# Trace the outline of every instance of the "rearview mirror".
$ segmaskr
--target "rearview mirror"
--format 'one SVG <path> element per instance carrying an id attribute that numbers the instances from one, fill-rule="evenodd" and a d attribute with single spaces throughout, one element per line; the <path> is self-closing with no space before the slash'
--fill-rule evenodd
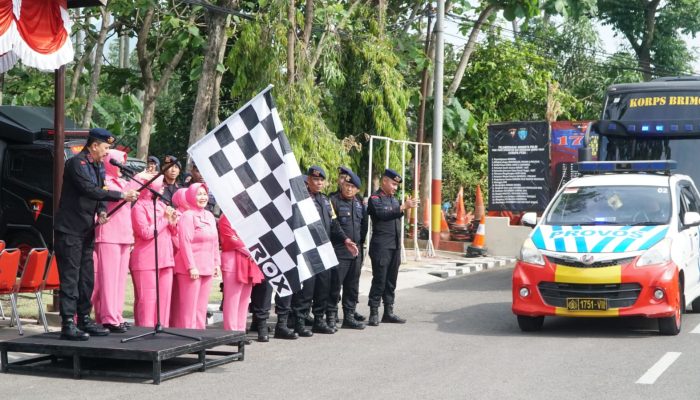
<path id="1" fill-rule="evenodd" d="M 700 225 L 700 213 L 694 212 L 685 212 L 683 220 L 683 224 L 685 227 L 689 227 L 696 226 Z"/>
<path id="2" fill-rule="evenodd" d="M 537 214 L 533 212 L 530 212 L 526 213 L 522 216 L 521 221 L 522 225 L 533 228 L 536 226 L 537 222 Z M 700 215 L 697 216 L 700 218 Z"/>

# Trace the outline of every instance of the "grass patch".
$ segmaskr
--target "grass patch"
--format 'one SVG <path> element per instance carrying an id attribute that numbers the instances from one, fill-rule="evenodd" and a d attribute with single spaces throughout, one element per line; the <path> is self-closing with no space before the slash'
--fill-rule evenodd
<path id="1" fill-rule="evenodd" d="M 28 319 L 37 318 L 39 314 L 35 298 L 33 294 L 24 294 L 19 296 L 18 301 L 18 308 L 20 317 Z M 127 277 L 125 302 L 123 314 L 124 318 L 133 318 L 134 292 L 133 287 L 133 283 L 130 273 Z M 220 278 L 215 278 L 210 295 L 209 303 L 219 303 L 222 299 L 222 294 L 219 289 Z M 53 297 L 52 293 L 47 291 L 42 294 L 43 303 L 48 311 L 52 311 Z M 11 314 L 11 304 L 8 296 L 3 296 L 1 303 L 6 317 L 9 318 Z"/>

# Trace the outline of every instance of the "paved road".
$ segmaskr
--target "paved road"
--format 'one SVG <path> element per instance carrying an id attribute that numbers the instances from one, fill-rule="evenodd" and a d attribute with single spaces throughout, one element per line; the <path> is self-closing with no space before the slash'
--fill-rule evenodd
<path id="1" fill-rule="evenodd" d="M 677 337 L 658 337 L 655 323 L 641 319 L 621 320 L 599 319 L 548 319 L 542 332 L 531 334 L 521 333 L 510 310 L 510 267 L 503 267 L 400 291 L 397 297 L 397 311 L 410 321 L 405 325 L 382 325 L 362 331 L 342 330 L 334 335 L 320 335 L 295 341 L 274 340 L 265 344 L 255 343 L 247 348 L 246 360 L 168 381 L 159 386 L 143 383 L 86 379 L 80 381 L 64 378 L 0 374 L 0 393 L 18 393 L 5 398 L 18 399 L 82 399 L 201 399 L 333 399 L 338 398 L 395 399 L 700 399 L 700 381 L 697 377 L 700 334 L 690 333 L 700 322 L 700 315 L 686 314 L 683 332 Z M 671 366 L 652 368 L 661 359 Z M 636 383 L 641 378 L 653 384 Z M 655 381 L 653 372 L 661 373 Z"/>

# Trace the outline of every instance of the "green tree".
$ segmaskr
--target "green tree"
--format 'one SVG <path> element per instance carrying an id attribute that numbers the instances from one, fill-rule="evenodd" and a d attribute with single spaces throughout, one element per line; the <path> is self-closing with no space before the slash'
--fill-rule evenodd
<path id="1" fill-rule="evenodd" d="M 639 67 L 645 80 L 649 80 L 654 76 L 663 76 L 685 74 L 692 70 L 690 65 L 693 58 L 680 34 L 689 34 L 695 36 L 700 30 L 700 2 L 693 0 L 669 0 L 662 2 L 658 0 L 598 0 L 598 16 L 603 23 L 610 26 L 627 40 L 637 57 Z"/>

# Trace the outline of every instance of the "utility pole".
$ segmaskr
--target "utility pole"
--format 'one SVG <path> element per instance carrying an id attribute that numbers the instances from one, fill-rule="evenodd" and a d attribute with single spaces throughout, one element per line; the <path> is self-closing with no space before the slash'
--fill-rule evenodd
<path id="1" fill-rule="evenodd" d="M 434 31 L 436 35 L 435 42 L 434 102 L 433 119 L 433 148 L 432 185 L 432 197 L 431 201 L 432 209 L 432 240 L 435 251 L 437 250 L 440 242 L 441 210 L 442 166 L 443 102 L 444 60 L 444 35 L 443 37 L 444 25 L 445 0 L 437 0 L 437 16 Z"/>

